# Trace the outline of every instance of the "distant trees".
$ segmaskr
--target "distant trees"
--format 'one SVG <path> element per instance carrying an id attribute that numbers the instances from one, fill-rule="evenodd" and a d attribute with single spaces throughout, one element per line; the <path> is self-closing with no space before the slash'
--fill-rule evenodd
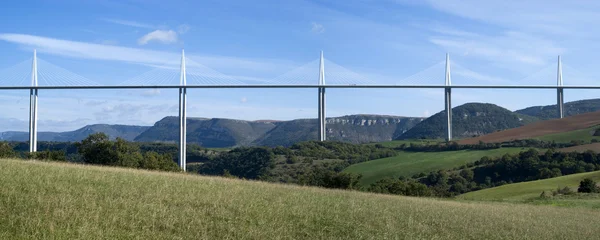
<path id="1" fill-rule="evenodd" d="M 211 160 L 201 165 L 198 171 L 200 174 L 213 175 L 223 175 L 226 173 L 240 178 L 251 179 L 258 179 L 267 174 L 268 170 L 274 167 L 274 154 L 269 148 L 247 148 L 243 147 L 234 149 L 228 152 L 223 153 Z"/>
<path id="2" fill-rule="evenodd" d="M 171 156 L 167 154 L 159 154 L 155 152 L 149 151 L 142 154 L 138 146 L 120 138 L 117 138 L 116 141 L 110 141 L 108 136 L 103 133 L 96 133 L 90 135 L 85 139 L 77 143 L 78 152 L 82 155 L 84 163 L 103 165 L 128 167 L 133 168 L 139 168 L 155 170 L 174 171 L 180 171 L 177 165 L 173 160 Z"/>
<path id="3" fill-rule="evenodd" d="M 349 189 L 353 189 L 357 190 L 360 189 L 360 184 L 359 182 L 362 177 L 361 174 L 342 172 L 338 172 L 326 167 L 313 165 L 310 170 L 299 176 L 298 183 L 302 185 L 306 185 L 323 187 L 328 188 Z"/>
<path id="4" fill-rule="evenodd" d="M 387 179 L 382 179 L 370 185 L 368 191 L 372 192 L 389 194 L 393 194 L 409 196 L 431 196 L 432 192 L 427 185 L 418 182 L 414 180 L 405 180 L 401 179 L 385 178 Z"/>

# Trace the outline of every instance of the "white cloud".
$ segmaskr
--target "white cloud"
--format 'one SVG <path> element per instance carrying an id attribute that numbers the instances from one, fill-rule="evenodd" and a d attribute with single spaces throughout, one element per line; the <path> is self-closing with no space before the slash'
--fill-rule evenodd
<path id="1" fill-rule="evenodd" d="M 475 65 L 490 64 L 517 72 L 529 73 L 549 64 L 553 64 L 556 56 L 566 53 L 568 51 L 550 39 L 522 32 L 512 31 L 501 32 L 493 35 L 483 35 L 460 30 L 456 30 L 449 28 L 444 29 L 436 28 L 434 30 L 437 34 L 429 38 L 430 42 L 442 48 L 446 51 L 451 53 L 458 54 L 460 57 L 478 61 Z M 500 79 L 486 79 L 498 82 Z"/>
<path id="2" fill-rule="evenodd" d="M 38 52 L 76 58 L 126 62 L 130 63 L 154 65 L 169 65 L 178 70 L 181 56 L 180 53 L 168 52 L 99 44 L 51 38 L 40 36 L 21 34 L 0 33 L 0 40 L 38 49 Z M 288 61 L 272 59 L 252 59 L 224 56 L 217 56 L 195 55 L 187 53 L 186 57 L 202 64 L 215 68 L 225 69 L 240 75 L 240 71 L 246 71 L 268 73 L 280 73 L 286 71 L 296 65 Z M 193 67 L 193 61 L 188 61 L 188 67 Z"/>
<path id="3" fill-rule="evenodd" d="M 240 100 L 241 103 L 246 103 L 247 102 L 247 98 L 246 97 L 242 97 Z"/>
<path id="4" fill-rule="evenodd" d="M 149 29 L 156 28 L 153 26 L 148 24 L 131 21 L 116 19 L 100 19 L 103 21 L 121 25 L 134 27 L 141 28 L 145 28 Z"/>
<path id="5" fill-rule="evenodd" d="M 161 93 L 160 89 L 149 89 L 151 90 L 147 90 L 142 93 L 142 96 L 146 97 L 150 97 L 159 96 Z"/>
<path id="6" fill-rule="evenodd" d="M 184 34 L 186 33 L 190 30 L 190 26 L 186 24 L 183 24 L 179 26 L 177 31 L 178 31 L 179 34 Z"/>
<path id="7" fill-rule="evenodd" d="M 138 44 L 140 45 L 144 45 L 151 41 L 155 41 L 160 42 L 165 44 L 176 43 L 178 39 L 178 35 L 175 31 L 171 30 L 156 30 L 154 31 L 149 33 L 143 36 L 138 40 Z"/>
<path id="8" fill-rule="evenodd" d="M 324 26 L 321 24 L 314 22 L 311 23 L 312 27 L 311 31 L 314 33 L 323 33 L 325 30 Z"/>

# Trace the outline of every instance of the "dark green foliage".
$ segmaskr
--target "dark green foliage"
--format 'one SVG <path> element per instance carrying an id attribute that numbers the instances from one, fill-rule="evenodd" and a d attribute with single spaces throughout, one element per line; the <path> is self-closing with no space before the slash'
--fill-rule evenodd
<path id="1" fill-rule="evenodd" d="M 142 153 L 137 145 L 128 142 L 119 138 L 115 141 L 110 141 L 107 135 L 103 133 L 95 133 L 87 137 L 87 138 L 76 144 L 79 152 L 82 156 L 84 163 L 103 165 L 128 167 L 135 168 L 146 168 L 155 170 L 178 171 L 177 165 L 175 163 L 169 155 L 161 155 L 157 153 L 151 152 Z M 148 157 L 149 163 L 144 157 Z"/>
<path id="2" fill-rule="evenodd" d="M 0 158 L 12 158 L 17 156 L 16 152 L 14 151 L 12 146 L 5 142 L 0 142 Z"/>
<path id="3" fill-rule="evenodd" d="M 226 172 L 236 177 L 248 179 L 259 179 L 268 173 L 268 171 L 274 167 L 274 154 L 270 149 L 264 148 L 237 148 L 227 152 L 223 153 L 214 159 L 201 165 L 199 172 L 200 174 L 213 175 L 222 175 Z"/>
<path id="4" fill-rule="evenodd" d="M 353 173 L 349 173 L 337 172 L 324 167 L 313 166 L 311 170 L 304 174 L 299 177 L 299 184 L 305 185 L 318 186 L 327 188 L 350 189 L 359 189 L 360 187 L 359 182 L 362 176 L 362 175 Z"/>
<path id="5" fill-rule="evenodd" d="M 66 155 L 64 151 L 54 151 L 47 150 L 43 151 L 39 151 L 34 153 L 28 153 L 27 157 L 30 159 L 42 160 L 47 161 L 67 161 Z"/>
<path id="6" fill-rule="evenodd" d="M 453 137 L 457 138 L 477 136 L 486 134 L 501 130 L 518 127 L 538 120 L 530 116 L 522 115 L 492 104 L 478 103 L 468 103 L 452 109 Z M 398 138 L 399 139 L 444 138 L 446 133 L 446 119 L 445 110 L 428 118 L 409 130 Z"/>
<path id="7" fill-rule="evenodd" d="M 413 180 L 405 180 L 389 178 L 385 178 L 387 179 L 382 179 L 370 185 L 368 191 L 372 192 L 381 193 L 402 195 L 409 196 L 431 196 L 431 190 L 425 185 L 421 183 L 417 182 Z"/>
<path id="8" fill-rule="evenodd" d="M 531 149 L 512 156 L 508 154 L 496 159 L 492 159 L 488 157 L 484 157 L 477 161 L 470 168 L 463 168 L 459 171 L 455 170 L 442 170 L 437 172 L 433 172 L 424 177 L 416 176 L 420 182 L 428 186 L 436 196 L 451 196 L 477 190 L 499 186 L 506 184 L 550 178 L 571 174 L 600 170 L 600 155 L 591 151 L 587 151 L 583 153 L 572 152 L 568 153 L 548 151 L 541 155 L 536 149 Z"/>
<path id="9" fill-rule="evenodd" d="M 307 142 L 296 143 L 289 148 L 295 152 L 293 154 L 297 156 L 310 157 L 321 159 L 340 159 L 345 160 L 352 164 L 358 163 L 370 160 L 395 156 L 397 154 L 393 149 L 387 148 L 383 148 L 371 145 L 360 145 L 341 142 L 326 141 L 326 142 L 311 141 Z"/>
<path id="10" fill-rule="evenodd" d="M 588 178 L 581 180 L 578 190 L 578 192 L 585 193 L 595 193 L 600 192 L 600 188 L 599 188 L 594 180 Z"/>

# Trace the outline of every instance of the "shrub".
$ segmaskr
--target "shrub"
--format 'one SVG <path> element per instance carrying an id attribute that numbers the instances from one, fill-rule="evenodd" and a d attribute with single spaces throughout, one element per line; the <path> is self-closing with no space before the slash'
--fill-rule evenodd
<path id="1" fill-rule="evenodd" d="M 4 142 L 0 142 L 0 158 L 11 158 L 16 157 L 16 153 L 13 149 L 8 143 Z"/>
<path id="2" fill-rule="evenodd" d="M 578 190 L 578 192 L 585 193 L 593 193 L 600 192 L 598 187 L 595 181 L 591 179 L 587 178 L 583 180 L 580 183 Z"/>
<path id="3" fill-rule="evenodd" d="M 571 188 L 565 186 L 564 188 L 557 188 L 557 190 L 552 192 L 552 193 L 554 196 L 559 195 L 571 195 L 575 193 Z"/>

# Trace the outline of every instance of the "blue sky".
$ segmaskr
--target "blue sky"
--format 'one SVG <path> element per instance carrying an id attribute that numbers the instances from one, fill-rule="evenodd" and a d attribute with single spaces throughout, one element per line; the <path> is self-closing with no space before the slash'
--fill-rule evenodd
<path id="1" fill-rule="evenodd" d="M 323 50 L 326 60 L 326 81 L 333 83 L 347 81 L 369 81 L 382 84 L 443 84 L 445 53 L 451 54 L 453 84 L 556 84 L 556 55 L 562 55 L 565 85 L 595 85 L 596 65 L 599 33 L 595 25 L 600 19 L 600 4 L 592 1 L 533 1 L 371 0 L 322 1 L 313 0 L 261 1 L 206 0 L 198 1 L 119 0 L 87 1 L 64 0 L 60 1 L 14 1 L 3 3 L 0 18 L 0 85 L 16 85 L 30 73 L 32 51 L 38 49 L 39 70 L 47 84 L 61 83 L 69 79 L 75 82 L 91 80 L 102 84 L 115 85 L 146 73 L 154 81 L 166 80 L 159 73 L 172 74 L 172 83 L 176 85 L 181 49 L 185 49 L 190 71 L 218 73 L 240 81 L 284 80 L 317 81 L 319 52 Z M 177 114 L 177 92 L 172 90 L 87 90 L 83 91 L 40 91 L 40 131 L 57 131 L 74 130 L 87 124 L 100 123 L 150 125 L 165 116 Z M 252 120 L 273 119 L 316 118 L 317 90 L 296 89 L 278 90 L 251 89 L 205 90 L 189 90 L 189 117 L 220 117 Z M 329 89 L 328 94 L 328 116 L 363 113 L 411 116 L 429 116 L 443 109 L 442 90 L 397 89 L 393 90 Z M 550 90 L 466 90 L 454 90 L 453 100 L 454 106 L 469 102 L 489 102 L 514 110 L 534 105 L 555 104 L 555 92 Z M 4 91 L 0 96 L 0 131 L 27 129 L 28 107 L 28 91 Z M 566 101 L 598 97 L 595 91 L 566 90 Z M 198 83 L 198 77 L 188 77 L 188 81 Z"/>

